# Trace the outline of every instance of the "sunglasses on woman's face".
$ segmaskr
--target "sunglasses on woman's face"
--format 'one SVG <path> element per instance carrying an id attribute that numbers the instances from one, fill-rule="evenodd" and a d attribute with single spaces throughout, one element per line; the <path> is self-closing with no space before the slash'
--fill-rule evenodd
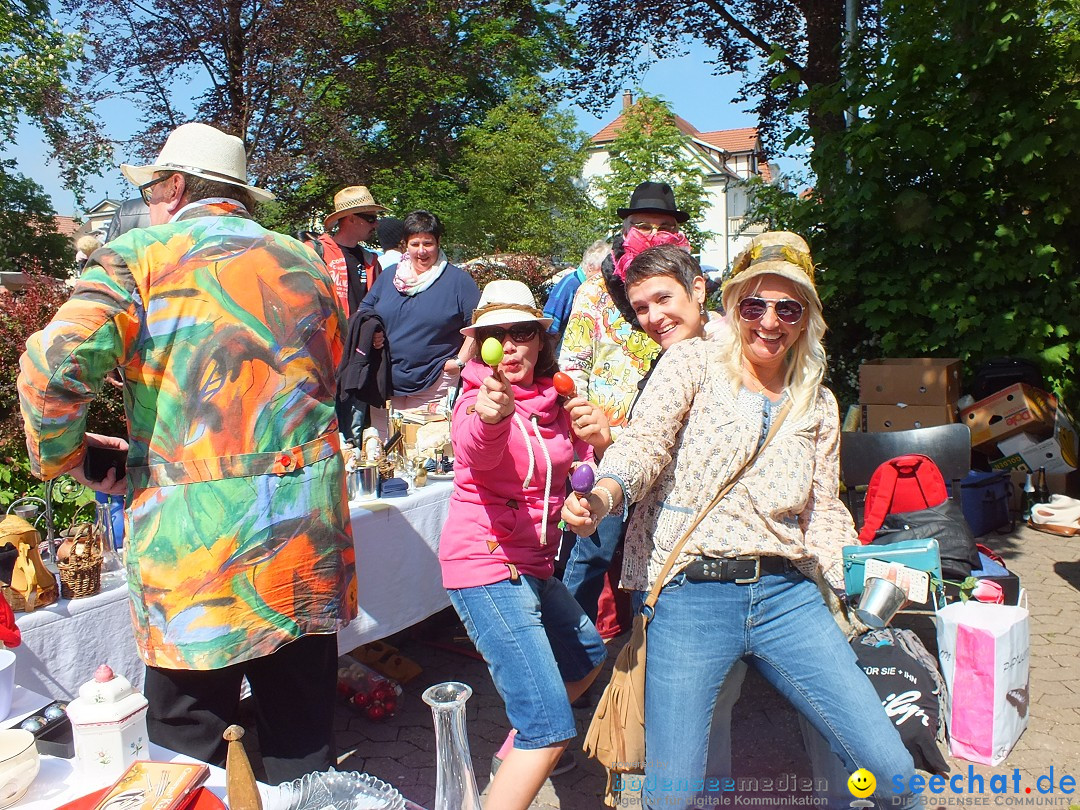
<path id="1" fill-rule="evenodd" d="M 804 307 L 799 301 L 792 299 L 770 299 L 754 296 L 750 296 L 739 301 L 738 310 L 740 318 L 745 321 L 757 321 L 764 317 L 769 307 L 773 307 L 777 318 L 784 323 L 791 325 L 799 323 L 804 313 Z"/>
<path id="2" fill-rule="evenodd" d="M 539 325 L 535 321 L 513 325 L 507 328 L 496 327 L 480 330 L 478 334 L 478 339 L 482 343 L 489 338 L 493 337 L 500 343 L 504 342 L 508 335 L 513 342 L 520 344 L 528 342 L 539 334 Z"/>

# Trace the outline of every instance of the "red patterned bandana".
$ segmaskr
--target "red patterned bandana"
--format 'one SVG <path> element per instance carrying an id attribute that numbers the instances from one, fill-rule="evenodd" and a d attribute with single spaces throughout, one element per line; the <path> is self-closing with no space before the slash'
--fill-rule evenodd
<path id="1" fill-rule="evenodd" d="M 625 281 L 626 269 L 632 260 L 640 253 L 649 248 L 662 245 L 673 245 L 691 253 L 691 246 L 685 235 L 680 232 L 655 231 L 651 233 L 647 233 L 632 227 L 624 237 L 622 254 L 614 263 L 614 272 L 621 280 Z"/>

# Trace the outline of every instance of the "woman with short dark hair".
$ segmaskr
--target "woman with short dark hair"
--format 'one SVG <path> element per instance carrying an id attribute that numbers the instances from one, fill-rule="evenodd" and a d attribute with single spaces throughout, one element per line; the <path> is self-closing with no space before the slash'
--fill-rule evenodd
<path id="1" fill-rule="evenodd" d="M 431 410 L 444 401 L 472 352 L 471 344 L 459 331 L 468 325 L 481 293 L 469 274 L 449 262 L 440 245 L 445 230 L 441 220 L 431 212 L 418 210 L 406 215 L 403 225 L 405 250 L 393 270 L 382 273 L 360 305 L 360 311 L 373 312 L 383 320 L 390 349 L 393 390 L 392 407 L 398 410 Z"/>

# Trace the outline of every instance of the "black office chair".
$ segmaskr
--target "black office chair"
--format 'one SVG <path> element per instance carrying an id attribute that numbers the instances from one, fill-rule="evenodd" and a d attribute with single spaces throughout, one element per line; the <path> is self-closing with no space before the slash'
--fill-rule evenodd
<path id="1" fill-rule="evenodd" d="M 862 522 L 862 509 L 866 486 L 879 465 L 898 456 L 913 453 L 929 456 L 940 469 L 954 499 L 959 499 L 959 483 L 970 471 L 971 449 L 970 431 L 966 424 L 954 423 L 940 426 L 880 433 L 842 432 L 840 446 L 840 478 L 846 490 L 845 499 L 858 527 Z"/>

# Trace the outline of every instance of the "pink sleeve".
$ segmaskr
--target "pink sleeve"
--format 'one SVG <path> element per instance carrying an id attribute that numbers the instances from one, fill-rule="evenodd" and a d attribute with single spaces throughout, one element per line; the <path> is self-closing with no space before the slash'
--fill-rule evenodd
<path id="1" fill-rule="evenodd" d="M 499 466 L 506 451 L 513 417 L 508 417 L 493 425 L 483 422 L 475 412 L 474 408 L 477 397 L 477 389 L 471 389 L 461 395 L 455 406 L 451 428 L 451 439 L 454 452 L 455 465 L 463 464 L 476 470 L 490 470 Z"/>

